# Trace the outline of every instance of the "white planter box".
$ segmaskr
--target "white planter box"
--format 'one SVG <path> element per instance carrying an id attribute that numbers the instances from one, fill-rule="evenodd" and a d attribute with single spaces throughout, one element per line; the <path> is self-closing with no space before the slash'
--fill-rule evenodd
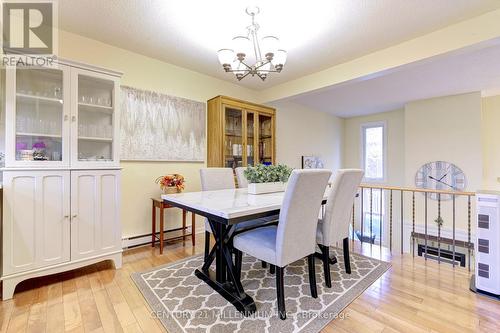
<path id="1" fill-rule="evenodd" d="M 251 194 L 260 194 L 277 192 L 281 192 L 285 191 L 287 183 L 279 182 L 270 182 L 268 183 L 249 183 L 248 186 L 248 193 Z"/>

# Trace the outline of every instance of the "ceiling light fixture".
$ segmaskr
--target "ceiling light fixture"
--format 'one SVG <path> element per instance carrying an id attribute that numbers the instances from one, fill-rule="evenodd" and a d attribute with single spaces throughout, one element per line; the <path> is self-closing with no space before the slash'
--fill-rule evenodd
<path id="1" fill-rule="evenodd" d="M 255 21 L 255 17 L 261 10 L 257 7 L 248 7 L 245 12 L 251 16 L 252 23 L 247 28 L 247 35 L 234 37 L 232 48 L 219 49 L 218 54 L 218 58 L 225 71 L 234 73 L 237 79 L 241 80 L 249 75 L 254 76 L 256 75 L 264 81 L 270 73 L 274 72 L 278 73 L 282 70 L 287 58 L 287 54 L 285 50 L 279 49 L 279 39 L 274 36 L 266 36 L 259 40 L 257 33 L 260 27 Z M 251 54 L 252 48 L 254 55 Z"/>

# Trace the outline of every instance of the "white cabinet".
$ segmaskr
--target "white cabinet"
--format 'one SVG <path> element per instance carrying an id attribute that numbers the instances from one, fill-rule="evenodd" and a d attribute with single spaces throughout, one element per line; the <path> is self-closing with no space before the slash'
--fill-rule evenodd
<path id="1" fill-rule="evenodd" d="M 56 167 L 89 168 L 115 167 L 119 166 L 119 110 L 117 102 L 119 97 L 119 76 L 114 72 L 85 69 L 80 66 L 72 66 L 61 61 L 50 66 L 39 68 L 7 68 L 6 76 L 6 168 L 21 167 L 52 168 Z"/>
<path id="2" fill-rule="evenodd" d="M 25 69 L 7 68 L 6 73 L 6 157 L 6 167 L 68 167 L 70 158 L 70 144 L 69 140 L 70 132 L 70 72 L 71 68 L 62 64 L 41 68 Z"/>
<path id="3" fill-rule="evenodd" d="M 119 117 L 117 112 L 116 103 L 118 96 L 118 79 L 104 74 L 100 74 L 87 70 L 76 68 L 71 71 L 71 81 L 75 88 L 72 92 L 72 104 L 71 131 L 75 134 L 71 136 L 71 164 L 76 167 L 103 167 L 117 165 L 119 158 L 118 152 L 119 132 Z"/>
<path id="4" fill-rule="evenodd" d="M 93 171 L 71 171 L 71 202 L 72 212 L 71 255 L 72 259 L 79 259 L 121 249 L 121 230 L 119 221 L 120 183 L 120 172 L 115 170 L 107 170 Z"/>
<path id="5" fill-rule="evenodd" d="M 41 67 L 7 68 L 5 78 L 5 112 L 6 116 L 5 151 L 2 234 L 2 299 L 12 298 L 16 284 L 30 278 L 62 272 L 106 260 L 113 260 L 116 268 L 121 267 L 120 179 L 119 158 L 119 109 L 118 96 L 120 73 L 60 59 L 51 66 Z"/>
<path id="6" fill-rule="evenodd" d="M 6 275 L 70 261 L 70 171 L 5 171 L 3 179 L 4 194 L 3 231 L 3 274 Z"/>

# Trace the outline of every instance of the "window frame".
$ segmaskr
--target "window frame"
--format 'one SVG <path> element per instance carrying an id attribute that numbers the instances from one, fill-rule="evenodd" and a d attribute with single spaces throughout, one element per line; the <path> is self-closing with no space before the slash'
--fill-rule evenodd
<path id="1" fill-rule="evenodd" d="M 364 177 L 362 181 L 369 183 L 385 183 L 387 180 L 387 133 L 387 121 L 376 121 L 374 122 L 369 122 L 361 124 L 360 128 L 361 136 L 361 168 L 365 173 L 366 157 L 366 130 L 372 128 L 382 127 L 382 140 L 383 145 L 382 149 L 383 159 L 382 164 L 383 174 L 382 178 L 370 178 Z"/>

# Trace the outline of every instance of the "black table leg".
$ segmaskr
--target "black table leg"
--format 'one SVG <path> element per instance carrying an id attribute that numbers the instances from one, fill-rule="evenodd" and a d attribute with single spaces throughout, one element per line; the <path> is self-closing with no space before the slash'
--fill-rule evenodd
<path id="1" fill-rule="evenodd" d="M 246 315 L 250 315 L 256 311 L 256 306 L 254 300 L 244 292 L 239 276 L 233 262 L 229 244 L 232 233 L 232 226 L 227 225 L 209 220 L 216 243 L 215 253 L 216 269 L 215 274 L 209 267 L 211 262 L 206 262 L 201 270 L 197 269 L 194 274 L 209 285 L 222 296 L 236 307 L 236 309 Z"/>

